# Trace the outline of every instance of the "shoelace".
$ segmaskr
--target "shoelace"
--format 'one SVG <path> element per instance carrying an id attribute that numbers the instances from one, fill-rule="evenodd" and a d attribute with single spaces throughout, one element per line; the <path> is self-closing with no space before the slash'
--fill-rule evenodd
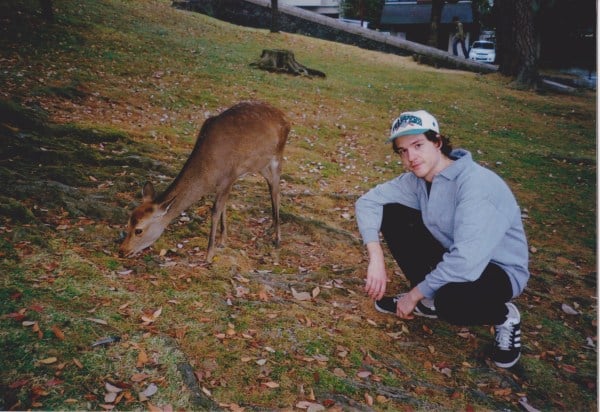
<path id="1" fill-rule="evenodd" d="M 511 342 L 513 338 L 514 330 L 513 323 L 509 321 L 507 326 L 503 325 L 496 326 L 496 342 L 498 343 L 498 347 L 503 350 L 510 350 Z"/>

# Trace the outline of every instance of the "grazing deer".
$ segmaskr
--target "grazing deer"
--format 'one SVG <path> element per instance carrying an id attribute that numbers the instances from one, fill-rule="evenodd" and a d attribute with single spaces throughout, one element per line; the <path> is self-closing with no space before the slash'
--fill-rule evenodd
<path id="1" fill-rule="evenodd" d="M 152 183 L 146 183 L 142 189 L 143 203 L 133 210 L 128 223 L 126 236 L 119 249 L 121 256 L 131 257 L 137 254 L 158 239 L 168 224 L 183 211 L 208 193 L 216 193 L 211 215 L 211 226 L 206 261 L 211 262 L 214 256 L 215 239 L 219 220 L 221 225 L 220 245 L 225 242 L 227 235 L 225 205 L 234 181 L 248 173 L 259 172 L 267 181 L 271 197 L 275 243 L 279 247 L 280 237 L 279 206 L 280 191 L 279 187 L 284 148 L 290 129 L 290 125 L 281 111 L 265 103 L 253 101 L 239 103 L 219 114 L 206 120 L 199 133 L 193 150 L 179 174 L 163 194 L 156 197 Z"/>

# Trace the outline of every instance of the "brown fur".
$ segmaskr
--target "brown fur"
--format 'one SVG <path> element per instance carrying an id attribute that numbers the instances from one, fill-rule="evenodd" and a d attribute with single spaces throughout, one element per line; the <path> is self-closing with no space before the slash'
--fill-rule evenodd
<path id="1" fill-rule="evenodd" d="M 127 229 L 127 235 L 120 247 L 120 254 L 127 256 L 132 256 L 149 246 L 158 238 L 170 221 L 206 194 L 216 193 L 211 219 L 211 226 L 207 254 L 207 261 L 211 261 L 214 255 L 214 247 L 218 222 L 221 222 L 221 244 L 226 240 L 226 228 L 225 205 L 233 183 L 244 174 L 258 172 L 265 177 L 270 190 L 273 212 L 273 223 L 276 245 L 280 240 L 279 215 L 279 184 L 284 147 L 290 130 L 290 125 L 281 111 L 265 103 L 252 101 L 239 103 L 216 116 L 207 119 L 200 130 L 193 150 L 179 174 L 167 189 L 158 196 L 154 196 L 154 189 L 150 183 L 146 183 L 143 190 L 144 202 L 133 211 Z"/>

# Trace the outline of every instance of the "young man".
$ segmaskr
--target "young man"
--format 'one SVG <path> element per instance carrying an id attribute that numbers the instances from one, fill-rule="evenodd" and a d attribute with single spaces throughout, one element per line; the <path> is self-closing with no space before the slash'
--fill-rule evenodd
<path id="1" fill-rule="evenodd" d="M 469 152 L 459 149 L 453 151 L 448 139 L 440 134 L 438 122 L 431 114 L 421 111 L 402 113 L 393 123 L 388 141 L 400 157 L 407 172 L 370 190 L 356 201 L 356 214 L 359 230 L 368 251 L 369 259 L 365 289 L 379 311 L 394 314 L 403 319 L 412 319 L 414 314 L 443 320 L 456 325 L 495 325 L 495 342 L 492 358 L 499 367 L 511 368 L 520 358 L 520 312 L 510 300 L 522 292 L 528 280 L 528 249 L 519 207 L 510 189 L 498 175 L 474 162 Z M 379 241 L 380 231 L 396 261 L 409 281 L 411 288 L 408 293 L 385 297 L 387 278 L 383 250 Z"/>
<path id="2" fill-rule="evenodd" d="M 465 45 L 465 36 L 462 23 L 457 16 L 454 16 L 452 21 L 455 25 L 455 32 L 453 42 L 453 54 L 458 57 L 458 44 L 460 44 L 464 57 L 468 59 L 468 52 Z"/>

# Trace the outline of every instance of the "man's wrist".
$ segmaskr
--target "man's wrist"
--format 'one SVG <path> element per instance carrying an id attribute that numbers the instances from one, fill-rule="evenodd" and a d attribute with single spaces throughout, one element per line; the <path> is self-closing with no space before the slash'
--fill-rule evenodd
<path id="1" fill-rule="evenodd" d="M 424 296 L 417 287 L 414 287 L 409 293 L 409 295 L 411 299 L 415 305 L 417 303 L 424 298 Z"/>

